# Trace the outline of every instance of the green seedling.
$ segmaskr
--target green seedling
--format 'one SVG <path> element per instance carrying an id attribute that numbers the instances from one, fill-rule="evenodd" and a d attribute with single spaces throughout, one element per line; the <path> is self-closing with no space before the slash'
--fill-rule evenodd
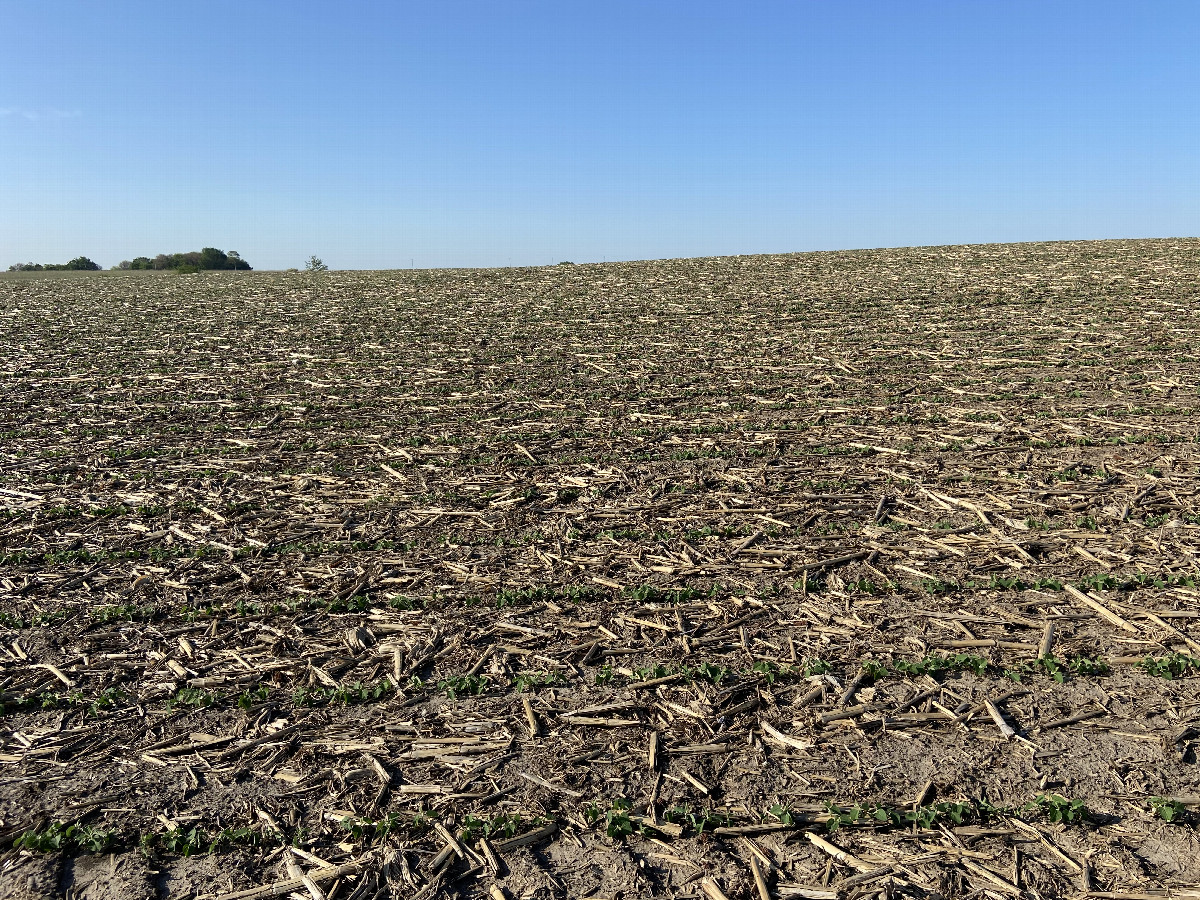
<path id="1" fill-rule="evenodd" d="M 468 815 L 464 818 L 460 837 L 462 841 L 472 842 L 481 837 L 501 839 L 511 838 L 518 832 L 522 823 L 521 815 L 501 813 L 488 820 L 479 818 L 473 815 Z"/>
<path id="2" fill-rule="evenodd" d="M 265 701 L 269 698 L 269 691 L 266 685 L 262 685 L 257 688 L 240 694 L 237 701 L 239 708 L 246 710 L 250 709 L 257 703 Z"/>
<path id="3" fill-rule="evenodd" d="M 180 689 L 167 703 L 168 708 L 173 708 L 177 706 L 185 706 L 199 709 L 213 704 L 217 698 L 214 694 L 195 688 L 185 687 Z"/>
<path id="4" fill-rule="evenodd" d="M 775 664 L 768 660 L 757 660 L 753 665 L 751 671 L 760 674 L 765 682 L 769 685 L 774 683 L 779 672 L 779 667 Z"/>
<path id="5" fill-rule="evenodd" d="M 831 671 L 832 667 L 828 662 L 820 658 L 810 658 L 805 660 L 802 670 L 804 677 L 810 677 L 823 675 Z"/>
<path id="6" fill-rule="evenodd" d="M 23 833 L 14 843 L 14 847 L 37 852 L 47 853 L 75 849 L 91 853 L 101 852 L 109 847 L 113 840 L 112 832 L 85 825 L 62 822 L 53 822 L 41 831 L 33 830 Z"/>
<path id="7" fill-rule="evenodd" d="M 1169 680 L 1183 677 L 1200 672 L 1200 659 L 1189 655 L 1176 652 L 1167 656 L 1161 657 L 1147 656 L 1140 665 L 1149 674 Z"/>
<path id="8" fill-rule="evenodd" d="M 866 678 L 872 682 L 880 680 L 886 677 L 889 673 L 887 667 L 872 660 L 864 660 L 861 665 L 861 669 Z"/>
<path id="9" fill-rule="evenodd" d="M 198 852 L 206 845 L 207 841 L 205 834 L 198 826 L 194 826 L 186 831 L 179 827 L 169 830 L 162 835 L 160 840 L 163 846 L 167 851 L 184 857 L 188 857 Z"/>
<path id="10" fill-rule="evenodd" d="M 550 673 L 539 671 L 527 671 L 518 674 L 514 679 L 513 683 L 516 690 L 521 693 L 532 691 L 539 687 L 559 685 L 563 683 L 562 677 L 557 673 Z"/>
<path id="11" fill-rule="evenodd" d="M 833 833 L 846 826 L 856 825 L 867 811 L 859 803 L 846 809 L 827 802 L 826 809 L 829 815 L 826 825 L 829 832 Z"/>
<path id="12" fill-rule="evenodd" d="M 623 798 L 615 798 L 606 810 L 597 800 L 590 802 L 584 806 L 583 811 L 584 818 L 589 825 L 595 825 L 603 818 L 607 835 L 611 838 L 618 839 L 625 837 L 633 833 L 635 826 L 629 814 L 631 806 L 629 802 Z"/>
<path id="13" fill-rule="evenodd" d="M 1057 794 L 1040 794 L 1027 804 L 1022 809 L 1040 812 L 1053 824 L 1077 824 L 1090 818 L 1090 814 L 1083 800 L 1069 800 Z"/>
<path id="14" fill-rule="evenodd" d="M 293 702 L 298 706 L 318 706 L 335 703 L 347 706 L 374 702 L 388 697 L 395 690 L 391 682 L 387 678 L 368 683 L 358 682 L 340 687 L 298 688 L 293 695 Z"/>
<path id="15" fill-rule="evenodd" d="M 794 818 L 786 806 L 777 803 L 768 809 L 768 814 L 775 818 L 782 824 L 791 827 L 794 823 Z"/>
<path id="16" fill-rule="evenodd" d="M 679 669 L 669 667 L 662 664 L 658 664 L 650 667 L 641 667 L 633 670 L 636 681 L 649 681 L 662 678 L 670 677 L 671 675 L 683 673 L 687 674 L 686 667 Z"/>
<path id="17" fill-rule="evenodd" d="M 927 674 L 933 676 L 953 671 L 970 671 L 980 676 L 984 675 L 989 664 L 987 659 L 976 655 L 963 653 L 948 655 L 930 654 L 917 661 L 898 660 L 892 666 L 895 673 L 907 677 L 918 677 Z"/>
<path id="18" fill-rule="evenodd" d="M 396 813 L 391 813 L 379 820 L 346 817 L 340 820 L 338 824 L 343 830 L 347 832 L 352 840 L 381 841 L 396 830 L 402 821 L 401 816 Z"/>
<path id="19" fill-rule="evenodd" d="M 1180 801 L 1158 796 L 1152 796 L 1148 801 L 1153 814 L 1164 821 L 1170 823 L 1180 820 L 1186 813 L 1186 808 Z"/>
<path id="20" fill-rule="evenodd" d="M 688 813 L 688 819 L 696 835 L 702 834 L 708 829 L 716 827 L 727 826 L 730 820 L 728 815 L 719 813 L 714 810 L 708 809 L 698 813 Z"/>
<path id="21" fill-rule="evenodd" d="M 115 686 L 106 688 L 88 702 L 88 711 L 90 715 L 98 715 L 101 710 L 111 709 L 119 704 L 125 697 L 125 692 Z"/>
<path id="22" fill-rule="evenodd" d="M 716 666 L 710 663 L 705 662 L 695 669 L 694 673 L 696 677 L 702 680 L 715 685 L 720 683 L 728 674 L 728 670 L 724 667 Z"/>
<path id="23" fill-rule="evenodd" d="M 484 693 L 489 685 L 489 680 L 486 676 L 474 675 L 460 675 L 441 680 L 438 684 L 438 688 L 444 692 L 451 700 L 456 699 L 460 695 L 480 695 Z"/>

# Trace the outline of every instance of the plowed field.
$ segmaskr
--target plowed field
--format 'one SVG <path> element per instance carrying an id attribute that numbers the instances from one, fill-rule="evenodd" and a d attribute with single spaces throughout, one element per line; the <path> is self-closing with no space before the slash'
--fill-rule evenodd
<path id="1" fill-rule="evenodd" d="M 88 898 L 685 897 L 1200 897 L 1200 415 L 1200 240 L 950 247 L 487 270 L 358 273 L 116 274 L 0 280 L 0 896 Z"/>

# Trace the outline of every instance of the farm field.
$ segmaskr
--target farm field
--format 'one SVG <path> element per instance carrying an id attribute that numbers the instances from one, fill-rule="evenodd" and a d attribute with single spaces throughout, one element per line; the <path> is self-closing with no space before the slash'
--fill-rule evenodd
<path id="1" fill-rule="evenodd" d="M 6 898 L 533 898 L 1200 897 L 1200 239 L 947 247 L 484 270 L 9 278 L 0 281 L 0 892 Z"/>

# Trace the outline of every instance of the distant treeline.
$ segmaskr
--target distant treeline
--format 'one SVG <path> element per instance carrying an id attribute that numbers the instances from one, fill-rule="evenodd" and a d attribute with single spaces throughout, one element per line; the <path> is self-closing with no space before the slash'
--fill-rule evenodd
<path id="1" fill-rule="evenodd" d="M 47 264 L 27 263 L 10 265 L 8 271 L 12 272 L 23 271 L 64 271 L 68 270 L 91 271 L 98 271 L 101 267 L 89 258 L 82 256 L 62 264 Z"/>
<path id="2" fill-rule="evenodd" d="M 160 254 L 152 259 L 148 257 L 138 257 L 132 260 L 123 261 L 115 268 L 133 270 L 149 270 L 186 269 L 198 271 L 203 270 L 251 270 L 249 263 L 241 258 L 237 251 L 224 252 L 216 248 L 206 247 L 199 251 L 169 254 Z"/>
<path id="3" fill-rule="evenodd" d="M 158 255 L 152 259 L 144 256 L 121 262 L 113 268 L 121 270 L 175 270 L 185 272 L 196 272 L 206 270 L 251 270 L 249 263 L 236 251 L 224 252 L 216 248 L 206 247 L 199 251 Z M 99 271 L 102 267 L 84 255 L 62 264 L 19 263 L 9 266 L 8 272 L 28 271 L 62 271 L 66 270 L 89 271 Z"/>

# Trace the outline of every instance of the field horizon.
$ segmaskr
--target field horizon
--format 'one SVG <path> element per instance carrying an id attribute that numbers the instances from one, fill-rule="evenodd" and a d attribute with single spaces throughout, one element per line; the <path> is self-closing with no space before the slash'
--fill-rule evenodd
<path id="1" fill-rule="evenodd" d="M 762 257 L 785 257 L 830 254 L 892 252 L 1008 247 L 1012 248 L 1061 245 L 1092 245 L 1099 246 L 1120 244 L 1191 241 L 1200 244 L 1200 236 L 1166 236 L 1154 237 L 1009 241 L 980 243 L 861 247 L 678 257 L 655 257 L 590 261 L 563 260 L 551 263 L 493 266 L 457 266 L 329 269 L 333 272 L 381 273 L 456 271 L 494 271 L 547 268 L 559 265 L 601 266 L 661 262 L 692 262 L 706 260 L 754 259 Z M 24 278 L 33 280 L 39 277 L 61 278 L 127 274 L 175 275 L 174 270 L 102 268 L 96 271 L 0 271 L 0 278 Z M 303 272 L 301 267 L 277 268 L 258 268 L 246 271 L 224 271 L 219 274 L 243 276 L 249 274 L 279 274 Z M 214 274 L 216 271 L 186 274 Z"/>

